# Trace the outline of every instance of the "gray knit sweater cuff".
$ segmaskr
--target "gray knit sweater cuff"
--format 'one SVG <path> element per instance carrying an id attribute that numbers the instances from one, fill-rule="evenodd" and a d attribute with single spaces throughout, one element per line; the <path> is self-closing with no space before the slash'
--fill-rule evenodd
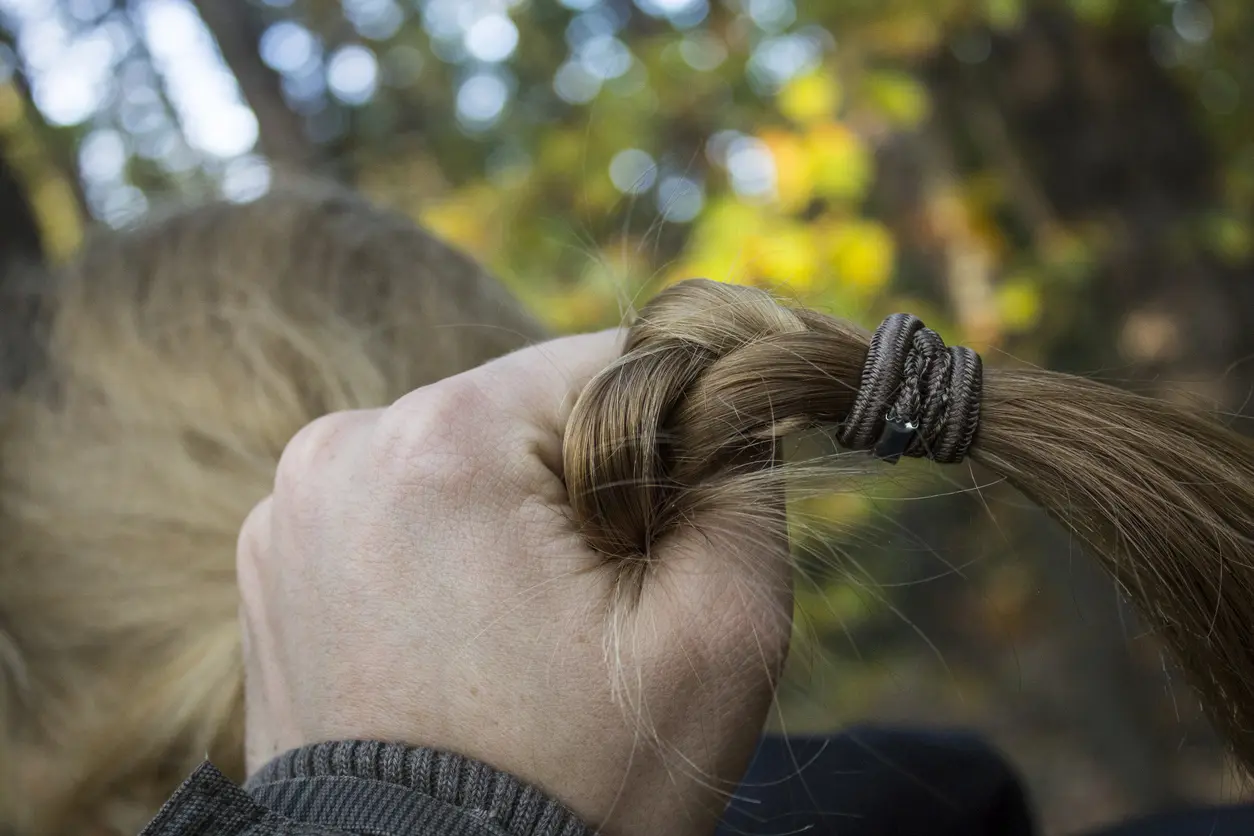
<path id="1" fill-rule="evenodd" d="M 487 830 L 505 836 L 590 836 L 591 832 L 569 809 L 535 788 L 485 764 L 451 753 L 399 744 L 360 741 L 313 744 L 278 756 L 247 780 L 244 790 L 280 815 L 300 815 L 311 811 L 292 808 L 307 805 L 308 799 L 326 797 L 295 791 L 306 784 L 348 779 L 379 794 L 378 803 L 369 805 L 381 811 L 395 809 L 382 796 L 406 791 L 436 802 L 436 806 L 474 818 Z"/>

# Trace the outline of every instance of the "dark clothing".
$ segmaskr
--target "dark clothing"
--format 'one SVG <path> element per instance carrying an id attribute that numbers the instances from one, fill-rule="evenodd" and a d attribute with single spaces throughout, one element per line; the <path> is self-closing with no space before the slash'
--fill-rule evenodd
<path id="1" fill-rule="evenodd" d="M 967 732 L 854 727 L 838 735 L 818 737 L 764 737 L 736 796 L 729 805 L 717 836 L 778 836 L 782 834 L 830 836 L 1032 836 L 1036 833 L 1030 808 L 1021 783 L 1007 762 L 980 737 Z"/>
<path id="2" fill-rule="evenodd" d="M 1038 832 L 1023 786 L 1009 763 L 978 735 L 961 731 L 854 727 L 832 737 L 765 737 L 734 800 L 730 804 L 717 836 L 965 836 L 1033 836 Z M 1137 818 L 1084 836 L 1251 836 L 1254 832 L 1254 804 L 1192 809 Z"/>
<path id="3" fill-rule="evenodd" d="M 206 762 L 184 784 L 140 836 L 592 836 L 592 832 L 561 804 L 509 775 L 453 754 L 371 741 L 311 745 L 276 758 L 239 789 Z M 1035 836 L 1029 803 L 1013 770 L 995 750 L 970 733 L 858 727 L 830 737 L 765 737 L 719 828 L 717 836 L 994 836 Z M 1254 833 L 1254 806 L 1233 806 L 1145 818 L 1088 836 L 1231 836 Z"/>
<path id="4" fill-rule="evenodd" d="M 1139 818 L 1091 833 L 1085 836 L 1247 836 L 1254 833 L 1254 805 L 1243 804 L 1166 812 Z"/>

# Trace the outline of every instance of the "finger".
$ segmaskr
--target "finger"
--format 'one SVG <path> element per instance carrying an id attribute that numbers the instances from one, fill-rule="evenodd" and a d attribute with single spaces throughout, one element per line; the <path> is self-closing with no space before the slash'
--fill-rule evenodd
<path id="1" fill-rule="evenodd" d="M 615 329 L 556 339 L 517 351 L 489 363 L 471 373 L 481 377 L 492 392 L 508 400 L 510 413 L 515 417 L 561 437 L 572 409 L 580 393 L 590 380 L 620 356 L 626 335 L 625 329 Z"/>
<path id="2" fill-rule="evenodd" d="M 263 617 L 264 582 L 262 576 L 266 553 L 270 543 L 272 496 L 267 496 L 252 509 L 240 529 L 236 553 L 237 578 L 240 594 L 238 612 L 241 640 L 241 652 L 244 668 L 245 732 L 245 749 L 246 767 L 249 775 L 265 762 L 269 748 L 264 731 L 271 725 L 265 691 L 261 683 L 261 669 L 256 658 L 257 642 L 254 637 L 257 624 Z"/>
<path id="3" fill-rule="evenodd" d="M 274 491 L 286 500 L 294 497 L 303 503 L 317 500 L 317 494 L 326 487 L 328 477 L 336 470 L 353 463 L 353 457 L 344 453 L 358 449 L 362 440 L 372 429 L 383 409 L 359 409 L 334 412 L 321 415 L 299 429 L 287 442 L 277 464 L 275 476 Z"/>
<path id="4" fill-rule="evenodd" d="M 237 539 L 236 558 L 237 583 L 241 597 L 241 606 L 247 608 L 261 592 L 265 579 L 267 556 L 271 540 L 271 510 L 273 506 L 273 495 L 268 495 L 250 511 L 242 526 Z"/>
<path id="5" fill-rule="evenodd" d="M 280 741 L 300 740 L 293 726 L 290 695 L 282 675 L 283 620 L 280 616 L 284 607 L 278 585 L 284 580 L 279 574 L 283 569 L 273 561 L 274 549 L 273 496 L 268 496 L 256 505 L 241 528 L 237 549 L 237 570 L 240 595 L 237 617 L 240 628 L 242 661 L 244 670 L 245 746 L 246 767 L 250 774 L 289 745 Z"/>

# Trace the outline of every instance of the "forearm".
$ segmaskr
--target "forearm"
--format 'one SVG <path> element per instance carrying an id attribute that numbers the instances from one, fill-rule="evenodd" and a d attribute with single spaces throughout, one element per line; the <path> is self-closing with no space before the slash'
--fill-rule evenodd
<path id="1" fill-rule="evenodd" d="M 507 774 L 460 756 L 428 749 L 373 742 L 322 743 L 286 753 L 260 769 L 241 789 L 208 764 L 203 764 L 174 795 L 141 836 L 181 836 L 212 833 L 216 836 L 336 836 L 361 833 L 413 836 L 590 836 L 591 831 L 560 803 Z"/>

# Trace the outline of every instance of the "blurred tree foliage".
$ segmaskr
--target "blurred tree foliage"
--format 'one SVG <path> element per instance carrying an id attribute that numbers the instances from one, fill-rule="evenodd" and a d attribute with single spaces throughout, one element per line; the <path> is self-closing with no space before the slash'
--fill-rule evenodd
<path id="1" fill-rule="evenodd" d="M 611 325 L 656 288 L 691 275 L 760 285 L 869 325 L 891 310 L 912 309 L 949 338 L 978 346 L 997 362 L 1031 362 L 1138 382 L 1157 393 L 1234 411 L 1244 405 L 1254 377 L 1238 362 L 1254 350 L 1251 214 L 1254 209 L 1254 142 L 1246 100 L 1254 93 L 1254 7 L 1247 3 L 1192 0 L 107 0 L 0 0 L 0 197 L 6 257 L 40 251 L 53 261 L 73 251 L 85 219 L 125 225 L 165 196 L 216 194 L 247 201 L 285 169 L 335 176 L 411 214 L 485 261 L 559 330 Z M 802 591 L 797 687 L 783 696 L 785 721 L 820 726 L 855 716 L 923 716 L 982 724 L 1023 762 L 1053 827 L 1063 828 L 1218 790 L 1218 754 L 1179 697 L 1151 638 L 1136 638 L 1110 584 L 1071 557 L 1071 544 L 979 473 L 938 478 L 908 465 L 863 493 L 835 493 L 797 508 L 810 562 L 842 570 L 818 573 Z M 948 494 L 927 503 L 902 503 L 921 492 Z"/>

